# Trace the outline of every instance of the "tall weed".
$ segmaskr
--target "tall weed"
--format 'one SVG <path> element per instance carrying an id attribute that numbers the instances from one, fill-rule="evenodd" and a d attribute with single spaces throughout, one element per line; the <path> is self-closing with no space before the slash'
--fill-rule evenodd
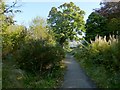
<path id="1" fill-rule="evenodd" d="M 87 49 L 83 47 L 84 48 L 78 48 L 77 53 L 76 51 L 75 56 L 80 63 L 83 68 L 85 68 L 88 74 L 89 75 L 91 76 L 93 80 L 95 80 L 99 87 L 112 87 L 116 88 L 114 87 L 119 87 L 120 81 L 120 79 L 118 77 L 120 74 L 120 43 L 117 35 L 116 38 L 114 35 L 109 37 L 111 38 L 107 41 L 105 36 L 104 38 L 103 38 L 99 36 L 96 36 L 95 41 L 91 41 L 91 44 L 88 45 Z M 103 80 L 107 79 L 106 80 L 106 81 Z M 102 72 L 99 71 L 104 71 Z"/>

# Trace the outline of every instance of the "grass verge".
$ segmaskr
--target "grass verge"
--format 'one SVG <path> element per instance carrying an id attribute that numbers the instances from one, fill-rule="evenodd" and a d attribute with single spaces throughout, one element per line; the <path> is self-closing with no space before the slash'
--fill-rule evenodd
<path id="1" fill-rule="evenodd" d="M 93 65 L 85 65 L 84 61 L 81 59 L 77 59 L 77 60 L 82 68 L 84 69 L 86 73 L 91 79 L 91 80 L 95 82 L 98 88 L 120 88 L 120 80 L 119 75 L 120 77 L 120 72 L 115 73 L 117 72 L 110 72 L 106 70 L 105 69 L 104 67 L 100 67 Z"/>
<path id="2" fill-rule="evenodd" d="M 101 88 L 120 88 L 120 77 L 119 79 L 120 73 L 120 44 L 118 36 L 115 37 L 114 35 L 109 37 L 111 38 L 107 41 L 105 36 L 104 38 L 99 36 L 100 37 L 96 37 L 95 41 L 91 41 L 91 44 L 89 44 L 86 46 L 84 45 L 79 47 L 74 51 L 74 55 L 80 64 L 85 70 L 88 75 L 89 76 L 95 81 L 97 86 Z"/>
<path id="3" fill-rule="evenodd" d="M 55 68 L 52 72 L 48 74 L 49 73 L 45 73 L 40 75 L 41 74 L 35 74 L 37 75 L 29 73 L 28 73 L 18 68 L 17 67 L 14 61 L 6 61 L 8 62 L 4 62 L 3 67 L 3 69 L 2 73 L 3 71 L 2 84 L 2 88 L 58 88 L 60 87 L 63 80 L 64 72 L 65 70 L 63 62 L 61 65 L 62 65 L 61 68 L 57 68 L 57 69 Z"/>

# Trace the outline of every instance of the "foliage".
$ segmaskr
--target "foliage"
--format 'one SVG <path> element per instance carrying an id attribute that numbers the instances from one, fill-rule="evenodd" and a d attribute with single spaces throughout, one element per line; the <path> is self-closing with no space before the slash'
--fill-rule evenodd
<path id="1" fill-rule="evenodd" d="M 17 65 L 16 64 L 15 60 L 13 60 L 13 57 L 9 55 L 9 58 L 8 56 L 7 61 L 3 61 L 4 63 L 2 67 L 2 87 L 3 89 L 10 88 L 59 88 L 57 87 L 61 86 L 61 82 L 63 81 L 63 77 L 65 69 L 63 68 L 54 69 L 51 73 L 46 73 L 42 75 L 39 74 L 35 75 L 31 73 L 26 72 L 23 70 L 19 69 Z M 65 64 L 61 63 L 59 63 L 63 66 Z"/>
<path id="2" fill-rule="evenodd" d="M 13 15 L 9 14 L 12 13 L 14 12 L 12 12 L 14 7 L 16 4 L 15 2 L 14 4 L 10 6 L 6 5 L 3 1 L 1 1 L 0 6 L 1 7 L 0 10 L 0 27 L 1 25 L 0 30 L 1 30 L 0 33 L 1 37 L 2 35 L 2 39 L 3 49 L 2 47 L 3 51 L 3 57 L 1 58 L 4 58 L 8 53 L 12 52 L 12 50 L 14 46 L 13 46 L 16 40 L 14 39 L 18 38 L 16 39 L 20 38 L 20 33 L 23 38 L 23 35 L 24 31 L 25 31 L 23 26 L 15 25 L 12 24 L 14 24 Z M 19 32 L 18 32 L 17 28 L 14 28 L 18 26 Z M 20 39 L 19 41 L 16 43 L 19 43 Z M 14 31 L 11 30 L 15 29 L 14 30 Z M 18 48 L 18 46 L 15 47 Z M 10 32 L 15 32 L 13 33 Z M 20 30 L 21 28 L 21 32 Z"/>
<path id="3" fill-rule="evenodd" d="M 23 69 L 30 72 L 36 73 L 36 72 L 40 73 L 48 69 L 49 70 L 51 70 L 53 67 L 58 66 L 59 66 L 60 61 L 64 58 L 64 53 L 62 49 L 60 47 L 50 46 L 45 43 L 45 41 L 37 40 L 33 41 L 35 40 L 32 40 L 28 42 L 20 49 L 19 54 L 19 59 L 18 57 L 17 62 L 21 69 Z"/>
<path id="4" fill-rule="evenodd" d="M 2 69 L 2 88 L 24 88 L 23 80 L 25 72 L 17 68 L 15 61 L 12 56 L 8 55 L 10 56 L 8 56 L 6 61 L 4 60 L 5 61 L 1 61 L 3 62 Z"/>
<path id="5" fill-rule="evenodd" d="M 54 39 L 54 35 L 51 35 L 53 34 L 49 32 L 49 27 L 48 29 L 46 21 L 42 18 L 38 16 L 35 18 L 34 18 L 30 24 L 29 31 L 28 31 L 32 39 L 33 38 L 37 40 L 40 39 L 41 40 L 45 40 L 50 44 L 51 44 L 55 45 L 56 43 Z"/>
<path id="6" fill-rule="evenodd" d="M 95 12 L 97 12 L 101 15 L 107 17 L 109 19 L 116 18 L 120 18 L 120 14 L 119 16 L 120 12 L 120 7 L 119 9 L 120 4 L 120 1 L 115 2 L 111 0 L 109 0 L 107 3 L 107 0 L 104 0 L 104 1 L 100 3 L 101 7 L 100 9 L 96 9 Z"/>
<path id="7" fill-rule="evenodd" d="M 88 42 L 91 38 L 91 40 L 95 40 L 94 39 L 96 35 L 101 35 L 102 36 L 107 35 L 107 37 L 109 33 L 108 30 L 107 31 L 105 24 L 106 26 L 106 20 L 108 20 L 104 17 L 95 12 L 92 12 L 89 16 L 85 25 L 86 27 L 86 37 L 85 38 Z"/>
<path id="8" fill-rule="evenodd" d="M 63 68 L 59 68 L 58 70 L 54 69 L 55 70 L 51 73 L 46 75 L 47 74 L 41 75 L 37 74 L 39 75 L 35 75 L 28 73 L 26 74 L 24 80 L 25 88 L 59 88 L 61 86 L 63 79 L 65 69 Z"/>
<path id="9" fill-rule="evenodd" d="M 1 29 L 0 35 L 2 35 L 2 46 L 3 44 L 2 51 L 3 78 L 3 88 L 16 88 L 34 87 L 56 87 L 63 76 L 63 71 L 62 73 L 63 66 L 62 68 L 60 67 L 64 64 L 61 64 L 61 60 L 63 59 L 65 55 L 63 50 L 61 47 L 57 46 L 53 36 L 51 34 L 46 26 L 46 23 L 44 26 L 44 22 L 46 22 L 41 18 L 38 17 L 34 19 L 31 25 L 30 24 L 30 28 L 26 28 L 25 26 L 15 24 L 13 18 L 14 17 L 10 14 L 9 10 L 12 10 L 14 6 L 11 8 L 10 9 L 5 3 L 1 3 L 0 6 L 0 8 L 2 4 L 3 13 L 0 12 L 0 25 L 3 27 L 0 27 Z M 36 79 L 37 79 L 42 83 L 36 84 L 36 83 Z M 40 78 L 36 77 L 39 76 L 36 74 L 39 74 Z M 28 80 L 32 80 L 30 82 L 26 81 Z M 34 80 L 31 78 L 33 78 L 37 78 Z M 33 77 L 32 74 L 35 74 Z M 46 77 L 42 77 L 42 75 L 44 76 Z M 50 77 L 47 75 L 51 75 Z M 30 77 L 27 76 L 31 75 L 30 76 Z M 27 82 L 28 84 L 25 83 Z M 0 9 L 1 11 L 1 7 Z M 54 79 L 53 77 L 54 75 Z"/>
<path id="10" fill-rule="evenodd" d="M 2 42 L 3 47 L 3 52 L 2 50 L 3 57 L 1 58 L 5 58 L 9 53 L 10 55 L 10 53 L 15 55 L 16 51 L 21 47 L 19 46 L 22 46 L 25 41 L 26 35 L 26 30 L 24 26 L 16 25 L 11 25 L 7 27 L 6 30 L 2 36 L 4 37 L 2 37 L 3 41 L 2 39 L 3 43 Z"/>
<path id="11" fill-rule="evenodd" d="M 120 1 L 114 2 L 111 0 L 111 2 L 109 1 L 110 2 L 106 2 L 107 0 L 103 1 L 101 4 L 101 8 L 97 10 L 94 10 L 97 12 L 101 15 L 107 18 L 108 19 L 107 22 L 108 23 L 107 26 L 108 30 L 111 30 L 109 31 L 111 35 L 112 34 L 116 35 L 117 33 L 116 32 L 117 30 L 120 35 L 120 29 L 119 25 L 120 19 Z"/>
<path id="12" fill-rule="evenodd" d="M 107 28 L 111 34 L 112 35 L 120 35 L 120 18 L 113 18 L 107 23 L 106 27 L 107 25 Z"/>
<path id="13" fill-rule="evenodd" d="M 72 40 L 74 39 L 78 39 L 77 33 L 78 34 L 80 34 L 80 36 L 82 31 L 83 33 L 85 29 L 84 28 L 84 20 L 83 20 L 85 12 L 75 5 L 73 4 L 75 3 L 71 2 L 69 3 L 64 3 L 64 4 L 59 6 L 58 8 L 52 7 L 52 8 L 49 13 L 48 20 L 47 18 L 48 22 L 48 23 L 52 29 L 55 34 L 56 39 L 59 43 L 60 45 L 65 46 L 63 45 L 68 39 Z"/>
<path id="14" fill-rule="evenodd" d="M 16 10 L 12 9 L 19 6 L 16 6 L 17 2 L 17 0 L 15 2 L 14 1 L 12 5 L 8 5 L 2 0 L 0 2 L 0 27 L 1 25 L 0 30 L 3 32 L 7 27 L 8 26 L 12 24 L 14 24 L 15 20 L 14 22 L 13 17 L 14 13 L 21 12 L 20 10 Z"/>
<path id="15" fill-rule="evenodd" d="M 120 81 L 118 75 L 119 77 L 120 71 L 120 65 L 119 67 L 120 61 L 119 62 L 120 58 L 120 55 L 119 57 L 120 51 L 120 42 L 118 42 L 118 35 L 116 39 L 114 36 L 110 36 L 110 37 L 109 41 L 106 41 L 106 37 L 102 38 L 103 37 L 96 37 L 95 41 L 92 41 L 90 45 L 89 43 L 88 49 L 84 48 L 79 48 L 79 49 L 75 55 L 75 56 L 78 60 L 80 62 L 81 66 L 83 66 L 88 74 L 89 75 L 91 76 L 93 80 L 97 83 L 99 87 L 106 88 L 118 88 L 119 86 Z"/>
<path id="16" fill-rule="evenodd" d="M 103 1 L 101 4 L 100 2 L 101 8 L 97 9 L 95 9 L 95 11 L 90 14 L 87 20 L 86 27 L 86 40 L 89 41 L 90 41 L 90 39 L 94 40 L 94 38 L 96 35 L 105 36 L 106 36 L 107 40 L 109 39 L 109 35 L 116 35 L 120 34 L 120 26 L 119 28 L 120 24 L 119 26 L 120 22 L 119 24 L 120 20 L 120 9 L 119 11 L 120 2 L 105 2 L 108 0 Z"/>
<path id="17" fill-rule="evenodd" d="M 5 14 L 15 14 L 13 13 L 22 12 L 19 10 L 13 9 L 20 6 L 16 6 L 18 1 L 16 0 L 14 0 L 16 1 L 12 3 L 12 5 L 5 4 L 4 0 L 0 0 L 1 4 L 0 2 L 0 8 L 1 6 L 0 11 L 0 15 Z"/>

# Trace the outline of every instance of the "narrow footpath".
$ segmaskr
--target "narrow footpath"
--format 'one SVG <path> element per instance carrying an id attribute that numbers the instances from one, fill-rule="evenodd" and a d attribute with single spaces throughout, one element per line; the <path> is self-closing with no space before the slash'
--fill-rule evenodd
<path id="1" fill-rule="evenodd" d="M 66 58 L 65 63 L 67 66 L 67 71 L 65 72 L 63 84 L 61 88 L 96 88 L 95 84 L 92 82 L 82 69 L 79 64 L 80 63 L 77 63 L 72 55 L 66 55 Z"/>

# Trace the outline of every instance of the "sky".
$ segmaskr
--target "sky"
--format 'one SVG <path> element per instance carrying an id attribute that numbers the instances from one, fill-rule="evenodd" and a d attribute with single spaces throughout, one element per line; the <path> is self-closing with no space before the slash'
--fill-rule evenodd
<path id="1" fill-rule="evenodd" d="M 15 14 L 14 19 L 14 20 L 18 21 L 15 23 L 25 25 L 25 26 L 29 26 L 30 23 L 32 19 L 33 19 L 37 16 L 38 16 L 42 17 L 46 19 L 48 15 L 50 10 L 51 10 L 52 7 L 58 7 L 64 3 L 65 3 L 65 1 L 66 0 L 62 1 L 64 0 L 58 1 L 60 0 L 53 1 L 55 0 L 50 1 L 42 0 L 43 1 L 39 0 L 41 1 L 33 0 L 29 0 L 29 2 L 27 1 L 21 1 L 23 2 L 19 1 L 18 4 L 18 5 L 22 5 L 18 8 L 15 8 L 20 10 L 23 12 Z M 98 8 L 100 8 L 100 1 L 93 1 L 95 0 L 91 1 L 89 0 L 89 3 L 88 0 L 83 2 L 83 0 L 79 0 L 79 1 L 74 0 L 74 2 L 76 6 L 77 6 L 82 10 L 84 10 L 86 14 L 85 15 L 84 21 L 85 20 L 86 20 L 90 14 L 93 10 L 93 9 Z M 73 0 L 67 0 L 66 2 L 68 2 L 73 1 Z"/>

